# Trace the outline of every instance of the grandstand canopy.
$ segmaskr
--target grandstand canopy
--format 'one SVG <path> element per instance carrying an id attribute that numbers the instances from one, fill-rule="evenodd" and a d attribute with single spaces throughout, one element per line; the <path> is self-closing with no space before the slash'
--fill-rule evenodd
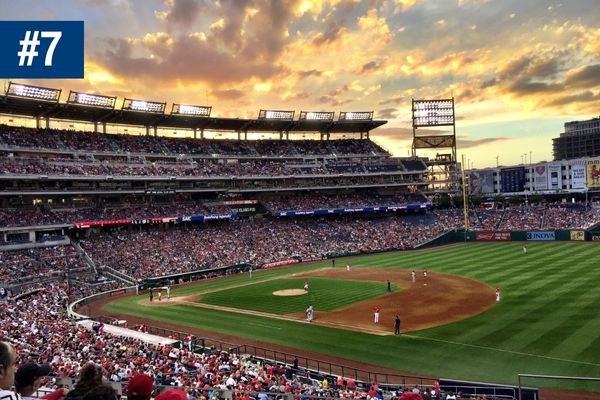
<path id="1" fill-rule="evenodd" d="M 291 132 L 356 133 L 368 132 L 388 122 L 383 120 L 354 121 L 350 120 L 336 121 L 304 120 L 279 120 L 202 117 L 182 115 L 148 113 L 144 112 L 116 109 L 108 109 L 99 107 L 65 103 L 52 103 L 41 100 L 2 95 L 0 99 L 0 113 L 39 118 L 47 118 L 69 120 L 84 122 L 129 125 L 154 126 L 164 128 L 197 129 L 236 132 Z"/>

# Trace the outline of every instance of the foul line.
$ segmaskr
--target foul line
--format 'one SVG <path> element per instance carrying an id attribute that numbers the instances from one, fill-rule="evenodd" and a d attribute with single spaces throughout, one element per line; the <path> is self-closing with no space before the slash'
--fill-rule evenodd
<path id="1" fill-rule="evenodd" d="M 600 367 L 600 364 L 596 363 L 574 360 L 567 359 L 556 357 L 546 356 L 529 353 L 510 350 L 491 347 L 459 342 L 420 336 L 407 334 L 403 334 L 402 337 L 407 337 L 417 339 L 426 340 L 450 344 L 481 349 L 494 351 L 525 356 L 535 357 L 549 360 L 565 362 Z"/>

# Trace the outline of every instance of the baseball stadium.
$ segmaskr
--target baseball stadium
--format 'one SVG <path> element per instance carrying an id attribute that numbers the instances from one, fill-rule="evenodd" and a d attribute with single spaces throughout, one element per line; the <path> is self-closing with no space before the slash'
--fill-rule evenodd
<path id="1" fill-rule="evenodd" d="M 535 4 L 553 18 L 537 28 L 511 25 L 532 10 L 509 11 L 495 1 L 458 1 L 467 35 L 455 39 L 447 30 L 455 23 L 441 12 L 443 1 L 337 2 L 291 1 L 205 2 L 170 0 L 154 7 L 113 0 L 103 4 L 71 4 L 74 10 L 86 9 L 85 79 L 8 78 L 0 100 L 0 400 L 330 400 L 600 400 L 600 145 L 600 118 L 596 118 L 600 84 L 597 66 L 599 30 L 587 31 L 587 17 L 553 26 L 574 4 Z M 502 63 L 492 64 L 495 52 L 470 42 L 496 28 L 527 32 L 514 47 L 537 41 L 535 32 L 556 36 L 556 45 L 538 46 L 517 60 L 502 52 Z M 522 132 L 545 129 L 560 116 L 565 132 L 544 144 L 553 151 L 553 160 L 533 161 L 543 150 L 497 131 L 489 137 L 466 133 L 480 117 L 481 127 Z M 386 54 L 394 40 L 419 41 L 412 21 L 425 21 L 441 33 L 429 35 L 443 56 L 412 48 L 397 66 Z M 507 16 L 499 22 L 487 18 L 478 20 L 487 8 L 500 8 Z M 493 75 L 461 76 L 485 69 L 489 62 Z M 360 47 L 376 53 L 377 57 L 351 53 Z M 562 44 L 560 34 L 578 37 Z M 388 90 L 401 80 L 404 90 Z M 498 155 L 519 162 L 500 163 Z M 317 67 L 325 58 L 331 69 Z M 223 16 L 208 23 L 205 15 Z M 449 50 L 459 43 L 470 48 Z"/>
<path id="2" fill-rule="evenodd" d="M 55 378 L 66 385 L 84 361 L 100 363 L 112 381 L 125 387 L 130 368 L 156 374 L 156 384 L 184 386 L 197 395 L 219 389 L 218 396 L 297 395 L 312 397 L 365 396 L 374 388 L 384 396 L 403 398 L 413 393 L 495 399 L 592 398 L 599 392 L 600 352 L 597 279 L 599 216 L 591 192 L 524 196 L 525 184 L 517 175 L 533 175 L 534 168 L 512 167 L 494 172 L 500 193 L 486 193 L 479 184 L 490 171 L 463 171 L 452 147 L 438 159 L 392 157 L 368 136 L 386 121 L 372 119 L 372 113 L 344 114 L 337 120 L 312 120 L 304 111 L 297 120 L 281 111 L 260 110 L 257 120 L 240 120 L 109 109 L 79 104 L 73 91 L 68 103 L 49 102 L 29 94 L 53 90 L 11 83 L 1 102 L 3 114 L 39 119 L 39 114 L 90 122 L 102 115 L 106 121 L 187 126 L 190 130 L 205 129 L 276 131 L 282 138 L 259 142 L 237 139 L 170 139 L 152 135 L 139 137 L 3 125 L 0 133 L 3 149 L 3 291 L 3 320 L 21 321 L 4 332 L 21 354 L 42 361 L 54 360 Z M 242 370 L 196 377 L 186 360 L 229 364 L 229 357 L 247 362 L 264 380 L 251 386 Z M 454 99 L 414 101 L 415 122 L 419 107 L 449 107 L 453 119 Z M 315 141 L 286 139 L 297 131 L 316 130 L 324 139 Z M 39 347 L 27 331 L 48 335 L 49 348 Z M 160 358 L 156 349 L 163 351 L 162 367 L 149 368 L 149 357 Z M 35 210 L 17 206 L 17 195 L 22 204 L 42 202 Z M 326 139 L 338 132 L 358 138 Z M 281 368 L 271 387 L 263 381 Z M 114 365 L 107 353 L 123 361 Z M 232 376 L 240 383 L 222 384 Z M 560 177 L 571 187 L 570 174 Z M 455 144 L 451 130 L 445 139 Z M 104 344 L 91 351 L 95 340 Z"/>

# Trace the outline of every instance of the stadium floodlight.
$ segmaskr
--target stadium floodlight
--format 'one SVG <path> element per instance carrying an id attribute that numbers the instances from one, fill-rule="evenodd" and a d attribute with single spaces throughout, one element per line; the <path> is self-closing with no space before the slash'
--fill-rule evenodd
<path id="1" fill-rule="evenodd" d="M 299 120 L 305 120 L 326 121 L 333 121 L 334 117 L 334 112 L 313 112 L 301 111 L 300 113 Z"/>
<path id="2" fill-rule="evenodd" d="M 371 111 L 369 112 L 340 112 L 339 117 L 339 121 L 343 121 L 347 120 L 352 121 L 369 121 L 373 120 L 373 112 Z"/>
<path id="3" fill-rule="evenodd" d="M 47 101 L 58 102 L 61 94 L 61 89 L 56 89 L 20 84 L 10 82 L 7 90 L 5 95 L 17 97 L 38 99 Z"/>
<path id="4" fill-rule="evenodd" d="M 412 109 L 413 113 L 413 126 L 416 127 L 443 126 L 454 125 L 455 121 L 454 104 L 454 99 L 441 99 L 439 100 L 413 100 L 413 105 Z"/>
<path id="5" fill-rule="evenodd" d="M 275 110 L 263 110 L 261 109 L 259 113 L 258 119 L 284 120 L 292 121 L 294 117 L 295 111 Z"/>
<path id="6" fill-rule="evenodd" d="M 122 109 L 125 110 L 138 111 L 143 112 L 158 113 L 163 114 L 167 103 L 161 102 L 155 102 L 143 100 L 138 100 L 125 98 L 123 104 Z"/>
<path id="7" fill-rule="evenodd" d="M 69 104 L 74 104 L 81 105 L 92 106 L 110 109 L 114 109 L 116 102 L 116 96 L 109 96 L 92 94 L 72 91 L 71 90 L 67 102 Z"/>
<path id="8" fill-rule="evenodd" d="M 179 104 L 173 104 L 172 108 L 171 115 L 184 115 L 189 116 L 208 117 L 210 116 L 212 107 L 208 106 L 187 105 Z"/>

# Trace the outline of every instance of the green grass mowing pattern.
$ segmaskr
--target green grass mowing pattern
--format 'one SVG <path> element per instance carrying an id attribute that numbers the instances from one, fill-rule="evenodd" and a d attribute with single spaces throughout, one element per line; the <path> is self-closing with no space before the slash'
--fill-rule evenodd
<path id="1" fill-rule="evenodd" d="M 388 336 L 384 337 L 305 324 L 183 306 L 149 308 L 136 304 L 136 298 L 121 299 L 105 306 L 111 310 L 168 322 L 178 321 L 183 325 L 224 333 L 407 371 L 428 375 L 502 383 L 516 383 L 517 373 L 582 376 L 600 376 L 600 291 L 596 289 L 600 276 L 597 261 L 600 257 L 600 246 L 589 243 L 529 243 L 529 255 L 522 254 L 522 243 L 476 243 L 429 250 L 391 253 L 351 258 L 352 267 L 366 267 L 419 269 L 426 266 L 431 271 L 465 276 L 502 288 L 502 301 L 483 314 L 465 320 L 399 337 Z M 330 261 L 268 272 L 270 277 L 331 265 Z M 248 277 L 238 277 L 230 281 L 210 282 L 211 289 L 247 282 Z M 577 383 L 576 388 L 591 388 L 589 384 Z M 198 284 L 192 290 L 201 291 L 206 285 Z M 561 387 L 573 386 L 559 381 Z"/>
<path id="2" fill-rule="evenodd" d="M 388 294 L 386 282 L 363 281 L 319 278 L 308 278 L 310 289 L 307 294 L 295 296 L 278 296 L 271 294 L 275 291 L 287 289 L 302 289 L 305 279 L 278 279 L 210 293 L 203 295 L 199 302 L 216 305 L 279 314 L 286 314 L 304 311 L 309 304 L 313 304 L 315 311 L 329 311 L 339 309 L 354 303 Z"/>

